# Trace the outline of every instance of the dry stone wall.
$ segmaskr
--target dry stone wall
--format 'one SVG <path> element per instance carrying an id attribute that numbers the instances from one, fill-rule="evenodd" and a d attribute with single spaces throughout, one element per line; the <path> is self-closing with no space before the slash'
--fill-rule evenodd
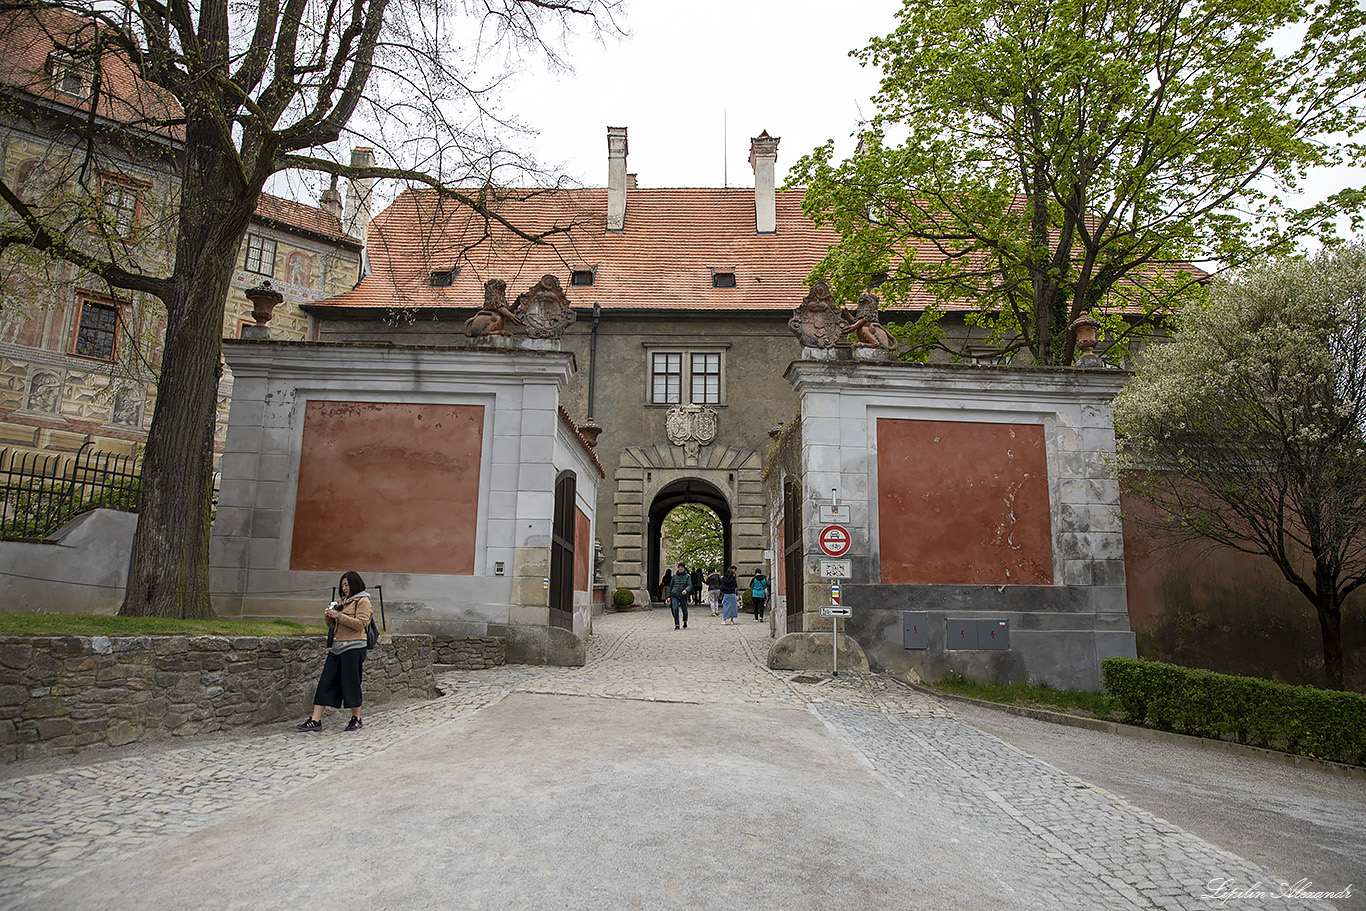
<path id="1" fill-rule="evenodd" d="M 95 746 L 115 746 L 281 721 L 306 716 L 325 656 L 325 642 L 320 636 L 271 638 L 201 636 L 108 637 L 55 636 L 51 637 L 0 637 L 0 761 L 30 758 Z M 435 697 L 432 638 L 424 635 L 385 636 L 364 662 L 364 695 L 366 706 Z"/>

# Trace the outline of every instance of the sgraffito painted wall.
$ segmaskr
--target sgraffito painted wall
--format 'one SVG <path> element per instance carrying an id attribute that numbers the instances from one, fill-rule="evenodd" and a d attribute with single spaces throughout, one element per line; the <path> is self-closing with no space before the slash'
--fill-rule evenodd
<path id="1" fill-rule="evenodd" d="M 290 565 L 293 570 L 333 569 L 339 566 L 367 566 L 374 571 L 460 575 L 474 573 L 484 408 L 472 405 L 313 401 L 307 403 L 301 448 L 298 491 Z"/>
<path id="2" fill-rule="evenodd" d="M 1052 584 L 1054 579 L 1047 463 L 1043 426 L 1026 424 L 882 419 L 877 421 L 878 503 L 881 580 L 884 584 Z"/>

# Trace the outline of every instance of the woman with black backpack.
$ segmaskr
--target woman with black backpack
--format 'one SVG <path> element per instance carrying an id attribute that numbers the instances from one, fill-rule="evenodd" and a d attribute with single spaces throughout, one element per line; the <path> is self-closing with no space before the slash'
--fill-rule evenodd
<path id="1" fill-rule="evenodd" d="M 373 608 L 362 578 L 354 571 L 342 575 L 338 588 L 341 600 L 331 602 L 325 613 L 329 630 L 329 650 L 315 694 L 312 715 L 296 727 L 297 731 L 314 732 L 322 730 L 321 719 L 325 706 L 350 708 L 352 716 L 345 731 L 359 730 L 364 726 L 359 715 L 362 702 L 361 673 L 367 650 L 367 631 L 373 618 Z"/>

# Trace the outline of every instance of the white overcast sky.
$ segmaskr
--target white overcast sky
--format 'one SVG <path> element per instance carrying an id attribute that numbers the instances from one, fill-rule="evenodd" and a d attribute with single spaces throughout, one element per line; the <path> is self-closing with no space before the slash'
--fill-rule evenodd
<path id="1" fill-rule="evenodd" d="M 877 72 L 861 68 L 848 52 L 893 29 L 897 0 L 847 0 L 842 4 L 804 0 L 631 0 L 620 23 L 632 34 L 600 44 L 581 36 L 570 42 L 567 56 L 575 72 L 556 76 L 538 68 L 523 72 L 503 95 L 501 107 L 538 131 L 532 148 L 542 163 L 563 165 L 566 174 L 588 186 L 605 186 L 607 169 L 606 127 L 628 127 L 628 171 L 638 174 L 641 187 L 753 186 L 753 174 L 748 162 L 750 139 L 765 131 L 781 140 L 778 152 L 778 181 L 798 158 L 832 137 L 843 155 L 852 150 L 849 139 L 861 116 L 873 113 L 869 100 L 877 88 Z"/>
<path id="2" fill-rule="evenodd" d="M 503 93 L 501 108 L 539 132 L 529 143 L 537 158 L 587 186 L 606 185 L 607 126 L 629 128 L 628 171 L 637 173 L 641 187 L 753 186 L 748 158 L 750 138 L 765 130 L 781 139 L 777 165 L 780 185 L 796 159 L 832 138 L 840 158 L 853 151 L 850 136 L 862 117 L 870 116 L 879 73 L 861 67 L 847 53 L 894 29 L 899 0 L 846 0 L 843 4 L 805 0 L 630 0 L 621 21 L 630 36 L 600 44 L 583 36 L 569 41 L 567 56 L 575 72 L 549 75 L 541 67 L 528 67 Z M 1308 196 L 1317 200 L 1348 185 L 1366 186 L 1366 169 L 1341 169 L 1311 176 Z"/>

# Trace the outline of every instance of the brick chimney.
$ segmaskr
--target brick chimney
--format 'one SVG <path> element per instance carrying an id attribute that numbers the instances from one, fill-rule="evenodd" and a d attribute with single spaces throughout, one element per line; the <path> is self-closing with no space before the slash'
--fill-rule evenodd
<path id="1" fill-rule="evenodd" d="M 371 214 L 371 200 L 375 183 L 375 178 L 350 179 L 346 196 L 343 229 L 349 235 L 365 241 Z M 368 148 L 354 148 L 351 155 L 351 167 L 369 167 L 375 164 L 374 150 Z"/>
<path id="2" fill-rule="evenodd" d="M 776 234 L 776 195 L 775 168 L 779 138 L 770 137 L 764 130 L 759 137 L 752 138 L 751 143 L 750 162 L 755 174 L 755 194 L 756 234 Z"/>
<path id="3" fill-rule="evenodd" d="M 329 188 L 321 194 L 319 208 L 325 212 L 341 221 L 343 214 L 343 205 L 341 196 L 338 190 L 338 183 L 337 176 L 333 174 Z"/>
<path id="4" fill-rule="evenodd" d="M 608 195 L 606 227 L 608 231 L 616 232 L 623 231 L 625 226 L 627 181 L 626 165 L 627 153 L 627 127 L 608 127 Z"/>

